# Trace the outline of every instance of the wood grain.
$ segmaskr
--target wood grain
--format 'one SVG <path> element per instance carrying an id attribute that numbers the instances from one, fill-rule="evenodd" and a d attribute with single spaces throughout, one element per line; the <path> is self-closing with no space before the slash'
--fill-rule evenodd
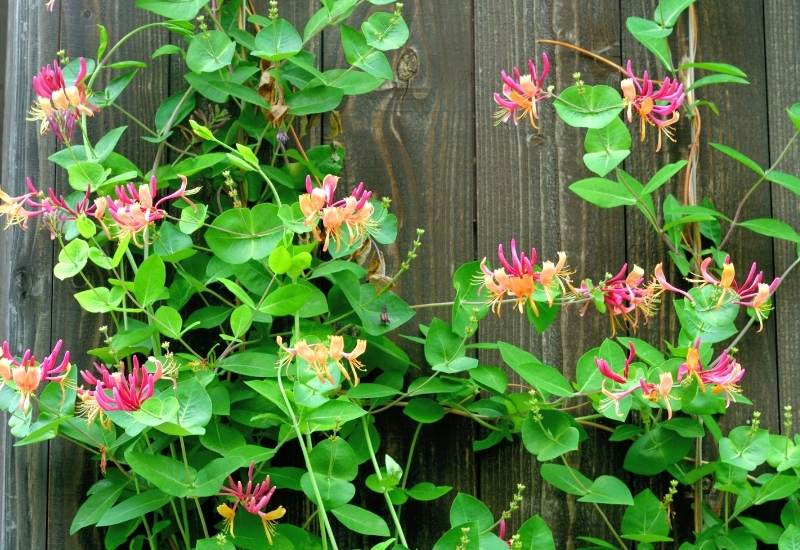
<path id="1" fill-rule="evenodd" d="M 765 36 L 773 38 L 766 41 L 768 119 L 769 123 L 769 162 L 773 164 L 796 130 L 786 115 L 786 108 L 800 100 L 800 34 L 800 0 L 780 0 L 764 2 Z M 800 322 L 800 312 L 796 306 L 800 301 L 800 280 L 796 272 L 782 283 L 775 301 L 775 317 L 777 328 L 777 350 L 778 382 L 773 394 L 773 399 L 778 406 L 792 405 L 795 430 L 800 420 L 800 378 L 796 366 L 800 360 L 800 341 L 797 337 L 797 327 Z M 800 215 L 797 195 L 775 185 L 772 189 L 772 212 L 775 217 L 784 221 L 796 228 L 800 227 Z M 775 273 L 782 273 L 797 256 L 796 246 L 777 240 L 774 245 Z M 800 173 L 800 145 L 796 142 L 777 169 L 794 174 Z"/>
<path id="2" fill-rule="evenodd" d="M 568 127 L 556 119 L 551 105 L 544 105 L 539 132 L 527 126 L 493 128 L 491 93 L 499 88 L 499 68 L 522 67 L 529 57 L 540 58 L 534 40 L 552 38 L 574 43 L 613 58 L 619 58 L 619 11 L 617 2 L 598 2 L 595 10 L 584 10 L 581 2 L 555 1 L 476 3 L 475 31 L 476 141 L 478 204 L 478 257 L 494 258 L 497 243 L 516 237 L 525 249 L 535 245 L 543 258 L 554 258 L 556 251 L 565 250 L 579 277 L 601 278 L 605 272 L 617 269 L 624 259 L 624 222 L 622 210 L 601 210 L 583 202 L 566 188 L 572 182 L 590 175 L 582 163 L 580 154 L 584 131 Z M 512 529 L 532 513 L 541 513 L 553 529 L 559 547 L 573 546 L 577 535 L 605 532 L 592 508 L 580 505 L 540 479 L 537 462 L 519 443 L 507 444 L 478 455 L 481 496 L 497 514 L 506 507 L 517 483 L 528 485 L 523 505 L 510 524 Z M 560 324 L 540 337 L 525 319 L 509 310 L 500 319 L 484 321 L 478 334 L 481 341 L 505 340 L 529 350 L 572 377 L 581 352 L 600 343 L 608 328 L 607 320 L 591 312 L 581 319 L 575 311 L 564 311 Z M 579 70 L 587 82 L 610 82 L 616 78 L 607 68 L 566 50 L 546 48 L 554 68 L 550 81 L 559 90 L 572 84 L 572 74 Z M 589 477 L 610 472 L 612 463 L 621 457 L 600 451 L 599 441 L 605 438 L 592 432 L 578 455 L 569 459 Z M 484 361 L 497 363 L 497 358 L 486 353 Z"/>
<path id="3" fill-rule="evenodd" d="M 46 13 L 40 3 L 26 0 L 12 0 L 8 5 L 8 38 L 6 54 L 2 176 L 3 189 L 15 196 L 25 192 L 24 178 L 31 175 L 37 182 L 48 183 L 55 171 L 45 158 L 52 145 L 53 137 L 40 137 L 36 125 L 25 120 L 31 103 L 30 78 L 49 57 L 58 34 L 58 15 Z M 48 354 L 51 345 L 52 277 L 53 247 L 45 230 L 32 223 L 26 233 L 17 229 L 0 232 L 0 339 L 9 339 L 13 352 L 19 353 L 30 347 L 38 357 Z M 8 416 L 4 414 L 2 419 L 3 427 L 0 437 L 0 517 L 2 524 L 0 531 L 0 548 L 12 550 L 44 550 L 47 540 L 48 476 L 53 475 L 48 463 L 48 448 L 47 444 L 13 448 L 14 440 L 5 427 Z"/>
<path id="4" fill-rule="evenodd" d="M 412 33 L 404 49 L 389 56 L 397 78 L 373 94 L 351 98 L 341 107 L 345 132 L 338 138 L 347 148 L 345 181 L 349 187 L 364 179 L 367 187 L 392 200 L 392 209 L 400 219 L 399 242 L 385 250 L 388 273 L 398 268 L 415 236 L 415 227 L 425 228 L 423 251 L 398 286 L 398 292 L 410 303 L 446 301 L 452 294 L 451 276 L 456 267 L 474 256 L 475 185 L 474 160 L 473 90 L 471 78 L 473 68 L 472 1 L 455 0 L 446 2 L 405 2 L 404 15 Z M 426 481 L 455 487 L 450 495 L 432 503 L 406 505 L 403 513 L 408 520 L 410 544 L 416 548 L 430 548 L 448 526 L 448 511 L 452 497 L 459 491 L 475 494 L 475 466 L 471 446 L 471 425 L 463 420 L 445 422 L 439 429 L 423 430 L 417 460 L 408 483 Z M 380 451 L 404 458 L 413 425 L 405 418 L 397 424 L 381 424 L 385 441 L 393 445 Z M 325 69 L 345 64 L 337 32 L 324 34 Z M 428 322 L 432 313 L 424 312 L 415 322 Z M 357 22 L 368 13 L 362 10 L 353 21 Z M 446 319 L 448 310 L 433 312 Z M 403 332 L 415 332 L 413 322 Z"/>

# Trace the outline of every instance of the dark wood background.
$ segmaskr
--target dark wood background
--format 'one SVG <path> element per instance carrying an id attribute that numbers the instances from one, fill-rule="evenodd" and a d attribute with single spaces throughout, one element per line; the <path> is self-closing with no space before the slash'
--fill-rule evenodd
<path id="1" fill-rule="evenodd" d="M 349 99 L 342 107 L 344 132 L 338 139 L 347 146 L 346 182 L 363 180 L 390 199 L 401 221 L 401 238 L 386 251 L 390 269 L 397 266 L 412 242 L 416 226 L 426 228 L 425 249 L 401 284 L 400 293 L 413 304 L 451 299 L 451 273 L 463 261 L 493 255 L 497 244 L 515 237 L 549 257 L 564 249 L 581 274 L 597 278 L 628 260 L 651 269 L 666 254 L 635 211 L 601 210 L 582 203 L 566 186 L 588 174 L 581 161 L 582 131 L 564 126 L 545 106 L 538 132 L 526 126 L 493 128 L 491 93 L 498 88 L 498 70 L 522 64 L 538 50 L 535 39 L 556 38 L 575 43 L 622 63 L 634 57 L 637 68 L 655 64 L 623 29 L 627 16 L 652 17 L 654 0 L 405 0 L 405 15 L 412 33 L 408 45 L 391 57 L 398 79 L 370 95 Z M 747 72 L 752 85 L 702 90 L 722 110 L 720 118 L 707 115 L 703 139 L 732 145 L 765 166 L 775 159 L 792 132 L 783 109 L 800 98 L 800 0 L 698 0 L 699 60 L 731 62 Z M 30 77 L 62 47 L 71 57 L 95 55 L 97 23 L 106 25 L 113 40 L 152 18 L 125 0 L 57 0 L 55 12 L 47 14 L 40 0 L 8 0 L 0 8 L 7 11 L 7 28 L 0 31 L 6 45 L 3 106 L 2 185 L 9 193 L 22 192 L 25 175 L 42 185 L 65 184 L 65 176 L 45 161 L 55 146 L 52 137 L 39 138 L 34 124 L 24 121 L 31 101 Z M 471 438 L 479 436 L 468 422 L 449 421 L 423 430 L 410 480 L 447 484 L 485 500 L 497 514 L 507 506 L 518 482 L 528 486 L 519 518 L 540 512 L 552 527 L 560 548 L 574 546 L 576 535 L 605 533 L 591 507 L 578 504 L 540 480 L 535 459 L 516 442 L 473 455 Z M 101 538 L 89 529 L 69 538 L 68 527 L 86 486 L 96 477 L 97 464 L 75 447 L 59 441 L 15 449 L 10 435 L 0 431 L 0 549 L 98 548 Z M 0 232 L 0 338 L 42 354 L 60 337 L 75 351 L 92 347 L 99 338 L 96 319 L 82 314 L 71 296 L 76 288 L 52 279 L 54 249 L 45 232 Z M 800 282 L 795 276 L 780 287 L 777 312 L 760 335 L 751 334 L 742 342 L 740 359 L 749 372 L 743 383 L 769 429 L 780 430 L 783 404 L 800 409 L 800 342 L 798 338 Z M 564 313 L 556 327 L 541 337 L 522 319 L 509 313 L 482 323 L 479 336 L 484 340 L 500 339 L 522 345 L 571 376 L 582 351 L 599 343 L 609 330 L 605 318 Z M 753 178 L 743 167 L 703 146 L 699 179 L 700 191 L 730 213 Z M 161 58 L 123 95 L 122 106 L 148 121 L 162 98 L 185 89 L 181 68 Z M 795 257 L 791 246 L 738 232 L 728 248 L 740 265 L 756 260 L 769 274 L 782 271 Z M 431 505 L 405 507 L 409 536 L 419 549 L 430 548 L 447 523 L 447 511 L 453 494 Z M 618 75 L 567 50 L 547 48 L 555 69 L 551 82 L 562 88 L 578 70 L 587 82 L 618 83 Z M 590 440 L 572 460 L 590 477 L 614 472 L 624 454 L 624 446 L 604 444 L 605 434 L 590 433 Z M 744 219 L 774 215 L 800 228 L 797 198 L 782 189 L 764 187 L 745 209 Z M 688 127 L 682 125 L 679 143 L 654 156 L 651 142 L 635 148 L 624 167 L 640 179 L 651 176 L 657 165 L 684 156 Z M 124 48 L 122 58 L 149 61 L 149 53 L 171 39 L 164 32 L 141 33 Z M 405 456 L 409 432 L 399 416 L 382 421 L 385 443 L 394 456 Z M 154 150 L 131 124 L 122 142 L 127 155 L 147 167 Z M 344 62 L 337 35 L 328 32 L 312 46 L 326 68 Z M 308 0 L 281 1 L 281 14 L 301 26 L 318 3 Z M 656 342 L 671 336 L 673 329 L 668 308 L 641 333 Z M 122 114 L 108 109 L 91 125 L 96 132 L 125 123 Z M 800 150 L 787 155 L 782 170 L 798 172 Z M 741 422 L 750 416 L 750 409 L 739 406 L 729 415 Z M 426 311 L 416 319 L 422 322 L 448 311 Z M 683 22 L 678 28 L 676 44 L 686 36 Z M 356 548 L 364 543 L 353 539 L 342 548 Z"/>

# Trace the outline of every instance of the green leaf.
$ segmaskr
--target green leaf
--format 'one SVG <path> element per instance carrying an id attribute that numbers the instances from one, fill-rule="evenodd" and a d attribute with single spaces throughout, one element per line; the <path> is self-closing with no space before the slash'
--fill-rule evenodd
<path id="1" fill-rule="evenodd" d="M 95 154 L 100 162 L 104 161 L 113 153 L 116 146 L 127 128 L 127 126 L 122 126 L 111 130 L 107 133 L 95 144 L 94 149 Z"/>
<path id="2" fill-rule="evenodd" d="M 545 365 L 532 354 L 505 342 L 498 342 L 498 348 L 505 363 L 530 385 L 545 393 L 561 396 L 569 396 L 573 393 L 569 383 L 559 371 L 552 367 Z"/>
<path id="3" fill-rule="evenodd" d="M 717 143 L 710 143 L 711 147 L 731 158 L 735 160 L 760 176 L 765 176 L 765 172 L 755 161 L 738 151 L 728 146 Z"/>
<path id="4" fill-rule="evenodd" d="M 194 19 L 202 7 L 207 4 L 209 0 L 136 0 L 136 7 L 155 13 L 169 19 L 183 20 L 186 21 Z"/>
<path id="5" fill-rule="evenodd" d="M 488 529 L 494 524 L 493 514 L 485 504 L 473 496 L 463 493 L 458 493 L 451 506 L 449 516 L 451 528 L 469 522 L 475 522 L 481 531 Z"/>
<path id="6" fill-rule="evenodd" d="M 196 105 L 195 94 L 191 93 L 186 97 L 186 89 L 169 97 L 162 102 L 157 109 L 154 119 L 155 129 L 159 134 L 163 134 L 167 129 L 167 123 L 172 120 L 171 127 L 181 122 L 195 109 Z"/>
<path id="7" fill-rule="evenodd" d="M 444 409 L 438 402 L 427 398 L 414 398 L 403 408 L 403 413 L 417 422 L 422 423 L 433 423 L 437 422 L 443 418 L 445 414 Z"/>
<path id="8" fill-rule="evenodd" d="M 460 336 L 452 332 L 449 324 L 435 317 L 431 323 L 428 330 L 425 341 L 424 349 L 426 361 L 433 367 L 445 367 L 450 364 L 455 360 L 464 356 L 464 339 Z"/>
<path id="9" fill-rule="evenodd" d="M 672 27 L 676 24 L 679 17 L 687 8 L 693 4 L 694 0 L 660 0 L 654 12 L 654 18 L 655 22 L 666 27 Z"/>
<path id="10" fill-rule="evenodd" d="M 681 65 L 681 69 L 693 68 L 735 76 L 743 78 L 747 78 L 746 73 L 737 67 L 726 63 L 710 62 L 696 62 L 692 63 L 685 63 Z"/>
<path id="11" fill-rule="evenodd" d="M 568 188 L 584 200 L 601 208 L 611 208 L 619 206 L 636 204 L 636 198 L 627 190 L 623 184 L 603 178 L 595 177 L 580 180 L 570 185 Z"/>
<path id="12" fill-rule="evenodd" d="M 677 162 L 666 165 L 659 169 L 656 173 L 647 183 L 642 191 L 642 194 L 649 194 L 654 192 L 666 183 L 679 171 L 687 164 L 687 161 L 682 160 Z"/>
<path id="13" fill-rule="evenodd" d="M 592 481 L 577 470 L 564 465 L 548 463 L 540 466 L 540 474 L 544 480 L 567 494 L 582 496 L 586 495 L 592 485 Z"/>
<path id="14" fill-rule="evenodd" d="M 259 310 L 270 315 L 277 316 L 293 315 L 301 310 L 307 301 L 312 295 L 313 291 L 310 287 L 300 284 L 294 283 L 279 288 L 268 295 Z"/>
<path id="15" fill-rule="evenodd" d="M 788 498 L 800 488 L 800 479 L 796 475 L 776 474 L 770 477 L 768 481 L 757 490 L 753 503 L 756 505 L 760 505 L 766 502 Z"/>
<path id="16" fill-rule="evenodd" d="M 338 425 L 342 425 L 352 420 L 359 418 L 367 412 L 360 407 L 346 400 L 339 399 L 330 401 L 313 410 L 307 415 L 305 419 L 311 429 L 322 430 L 329 430 Z"/>
<path id="17" fill-rule="evenodd" d="M 82 528 L 96 524 L 105 513 L 115 504 L 125 488 L 127 483 L 113 483 L 108 480 L 102 480 L 92 487 L 93 491 L 83 503 L 77 511 L 70 526 L 69 534 L 73 535 Z M 98 486 L 100 488 L 95 491 Z"/>
<path id="18" fill-rule="evenodd" d="M 722 84 L 749 84 L 749 81 L 743 78 L 736 76 L 720 74 L 711 75 L 705 76 L 694 81 L 694 82 L 691 86 L 687 88 L 687 91 L 695 90 L 704 86 Z"/>
<path id="19" fill-rule="evenodd" d="M 166 271 L 164 263 L 160 256 L 152 255 L 139 266 L 134 279 L 133 293 L 139 303 L 144 306 L 150 305 L 160 298 L 165 290 L 166 280 Z"/>
<path id="20" fill-rule="evenodd" d="M 186 467 L 180 461 L 163 455 L 137 452 L 129 450 L 125 454 L 125 459 L 135 474 L 140 476 L 163 492 L 176 497 L 182 497 L 188 494 L 197 471 L 190 467 Z"/>
<path id="21" fill-rule="evenodd" d="M 288 98 L 287 105 L 291 114 L 298 116 L 320 113 L 323 113 L 334 110 L 338 107 L 342 100 L 344 92 L 341 88 L 330 86 L 314 86 L 316 87 L 306 88 Z"/>
<path id="22" fill-rule="evenodd" d="M 91 313 L 103 313 L 108 312 L 120 304 L 122 298 L 122 294 L 112 293 L 108 288 L 102 287 L 95 287 L 90 289 L 76 293 L 74 297 L 83 309 Z"/>
<path id="23" fill-rule="evenodd" d="M 521 525 L 517 531 L 521 545 L 520 549 L 527 550 L 556 550 L 555 544 L 551 530 L 543 518 L 537 514 L 529 518 Z"/>
<path id="24" fill-rule="evenodd" d="M 624 482 L 613 476 L 605 475 L 601 475 L 594 481 L 585 495 L 578 499 L 581 502 L 615 505 L 621 505 L 630 506 L 635 503 L 629 489 Z"/>
<path id="25" fill-rule="evenodd" d="M 778 550 L 800 550 L 800 527 L 794 525 L 790 525 L 779 538 L 778 543 Z M 800 124 L 797 125 L 800 129 Z"/>
<path id="26" fill-rule="evenodd" d="M 244 336 L 251 327 L 254 315 L 253 310 L 250 306 L 243 304 L 234 309 L 231 314 L 230 323 L 232 334 L 235 338 L 243 338 Z"/>
<path id="27" fill-rule="evenodd" d="M 433 546 L 432 550 L 453 550 L 457 548 L 460 550 L 481 550 L 480 530 L 475 522 L 455 526 L 441 536 Z"/>
<path id="28" fill-rule="evenodd" d="M 660 500 L 654 495 L 650 489 L 646 489 L 636 495 L 631 506 L 624 513 L 621 526 L 623 538 L 643 543 L 666 542 L 673 540 L 669 537 L 670 526 L 666 508 Z"/>
<path id="29" fill-rule="evenodd" d="M 361 69 L 374 76 L 386 80 L 390 80 L 394 78 L 393 72 L 390 64 L 384 53 L 377 49 L 368 45 L 365 36 L 357 30 L 342 24 L 340 29 L 343 48 L 347 62 L 356 67 Z"/>
<path id="30" fill-rule="evenodd" d="M 389 528 L 384 519 L 377 515 L 363 508 L 348 503 L 330 510 L 332 514 L 348 529 L 359 534 L 385 537 L 390 535 Z"/>
<path id="31" fill-rule="evenodd" d="M 664 28 L 654 21 L 649 20 L 637 17 L 628 17 L 626 21 L 626 27 L 636 40 L 653 53 L 656 57 L 669 71 L 673 71 L 672 56 L 666 37 L 670 35 L 672 30 L 671 28 Z"/>
<path id="32" fill-rule="evenodd" d="M 135 518 L 139 518 L 144 515 L 159 509 L 166 505 L 173 498 L 157 489 L 153 489 L 133 496 L 115 505 L 104 514 L 97 523 L 97 527 L 104 527 L 121 523 Z"/>
<path id="33" fill-rule="evenodd" d="M 82 161 L 72 164 L 67 168 L 69 185 L 74 189 L 80 191 L 85 191 L 89 188 L 95 190 L 102 186 L 107 177 L 108 173 L 102 165 L 93 161 Z"/>
<path id="34" fill-rule="evenodd" d="M 437 500 L 452 490 L 452 487 L 448 486 L 437 486 L 429 482 L 421 482 L 416 484 L 411 488 L 406 490 L 407 495 L 414 500 L 425 501 Z"/>
<path id="35" fill-rule="evenodd" d="M 624 461 L 624 468 L 631 472 L 642 475 L 654 475 L 663 471 L 669 466 L 677 462 L 683 458 L 692 446 L 694 440 L 682 437 L 673 431 L 657 426 L 633 443 L 626 455 Z"/>
<path id="36" fill-rule="evenodd" d="M 314 478 L 317 484 L 324 506 L 331 510 L 338 508 L 349 502 L 355 494 L 355 486 L 351 483 L 347 481 L 331 477 L 314 474 Z M 311 483 L 311 474 L 305 471 L 300 480 L 301 489 L 311 502 L 316 502 L 316 498 L 313 487 Z"/>
<path id="37" fill-rule="evenodd" d="M 356 478 L 358 474 L 358 462 L 355 454 L 351 446 L 344 438 L 339 437 L 335 439 L 326 439 L 315 445 L 310 454 L 310 461 L 313 469 L 316 473 L 350 481 Z"/>
<path id="38" fill-rule="evenodd" d="M 768 181 L 778 184 L 796 194 L 800 195 L 800 177 L 776 170 L 770 170 L 766 172 L 765 176 Z"/>
<path id="39" fill-rule="evenodd" d="M 544 462 L 560 456 L 566 453 L 577 449 L 580 435 L 571 418 L 567 415 L 558 411 L 546 410 L 541 412 L 542 420 L 537 422 L 529 415 L 522 424 L 522 438 L 525 448 L 531 453 L 537 456 L 538 460 Z"/>
<path id="40" fill-rule="evenodd" d="M 779 220 L 771 218 L 759 218 L 738 223 L 738 225 L 759 234 L 778 239 L 786 240 L 800 244 L 800 235 L 789 225 Z"/>
<path id="41" fill-rule="evenodd" d="M 69 243 L 59 252 L 58 261 L 53 270 L 55 277 L 61 280 L 73 277 L 83 269 L 87 262 L 89 254 L 89 245 L 83 239 L 75 239 Z"/>
<path id="42" fill-rule="evenodd" d="M 283 238 L 283 225 L 278 216 L 278 207 L 272 204 L 259 204 L 252 209 L 244 208 L 236 208 L 225 211 L 213 221 L 212 226 L 205 234 L 205 239 L 214 254 L 224 261 L 231 264 L 242 264 L 252 259 L 260 260 L 266 257 Z"/>
<path id="43" fill-rule="evenodd" d="M 178 226 L 183 233 L 190 235 L 202 227 L 207 216 L 208 207 L 204 204 L 195 203 L 193 207 L 189 206 L 181 210 L 180 220 Z"/>
<path id="44" fill-rule="evenodd" d="M 216 71 L 230 65 L 235 51 L 236 45 L 223 31 L 211 30 L 195 35 L 190 42 L 186 55 L 186 64 L 191 71 L 197 73 L 206 73 Z"/>
<path id="45" fill-rule="evenodd" d="M 182 54 L 183 50 L 179 47 L 173 44 L 166 44 L 154 50 L 150 57 L 151 59 L 155 59 L 162 56 L 171 55 Z"/>
<path id="46" fill-rule="evenodd" d="M 361 26 L 362 32 L 366 39 L 367 44 L 379 50 L 385 51 L 398 49 L 404 45 L 408 39 L 409 35 L 409 30 L 402 16 L 397 13 L 389 12 L 374 12 Z"/>
<path id="47" fill-rule="evenodd" d="M 226 371 L 252 377 L 272 377 L 276 376 L 276 356 L 271 354 L 248 351 L 229 355 L 220 363 L 220 367 Z"/>
<path id="48" fill-rule="evenodd" d="M 619 114 L 623 108 L 622 98 L 615 89 L 605 85 L 590 86 L 586 85 L 573 85 L 562 92 L 555 100 L 554 104 L 558 115 L 569 126 L 599 129 L 608 126 Z"/>
<path id="49" fill-rule="evenodd" d="M 296 55 L 302 48 L 302 39 L 291 23 L 283 19 L 277 19 L 264 26 L 258 33 L 255 38 L 255 50 L 251 54 L 270 61 L 278 61 Z"/>
<path id="50" fill-rule="evenodd" d="M 155 313 L 155 319 L 157 322 L 157 327 L 160 332 L 169 338 L 176 339 L 181 336 L 182 318 L 179 312 L 174 308 L 167 306 L 160 306 Z"/>
<path id="51" fill-rule="evenodd" d="M 800 131 L 800 101 L 787 108 L 787 113 L 791 121 L 797 130 Z"/>
<path id="52" fill-rule="evenodd" d="M 607 126 L 598 129 L 592 128 L 587 131 L 584 143 L 585 154 L 582 159 L 589 170 L 602 177 L 607 174 L 629 156 L 632 142 L 630 132 L 624 122 L 616 116 Z"/>

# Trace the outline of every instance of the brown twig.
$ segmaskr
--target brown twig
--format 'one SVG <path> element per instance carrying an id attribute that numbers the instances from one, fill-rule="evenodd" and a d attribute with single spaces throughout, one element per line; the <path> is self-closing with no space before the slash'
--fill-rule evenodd
<path id="1" fill-rule="evenodd" d="M 627 75 L 626 69 L 609 59 L 584 48 L 561 40 L 545 39 L 540 39 L 535 42 L 542 44 L 546 44 L 563 47 L 576 51 L 588 57 L 605 64 L 613 68 L 622 74 Z"/>

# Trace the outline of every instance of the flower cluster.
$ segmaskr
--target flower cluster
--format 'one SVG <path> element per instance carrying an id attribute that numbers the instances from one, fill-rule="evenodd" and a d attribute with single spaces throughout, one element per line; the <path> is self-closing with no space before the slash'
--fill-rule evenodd
<path id="1" fill-rule="evenodd" d="M 39 121 L 41 134 L 51 131 L 61 142 L 70 143 L 76 122 L 81 116 L 91 116 L 99 109 L 89 102 L 89 96 L 83 81 L 87 74 L 87 62 L 82 56 L 79 60 L 79 71 L 71 85 L 66 84 L 63 72 L 58 61 L 53 61 L 52 65 L 43 66 L 37 75 L 33 77 L 32 86 L 37 97 L 31 109 L 31 120 Z"/>
<path id="2" fill-rule="evenodd" d="M 602 394 L 609 398 L 614 405 L 617 415 L 620 411 L 620 400 L 640 389 L 644 398 L 655 403 L 661 401 L 668 414 L 668 418 L 672 418 L 672 406 L 670 400 L 670 394 L 675 382 L 671 372 L 662 372 L 659 376 L 659 382 L 656 384 L 648 382 L 645 378 L 640 378 L 638 382 L 625 389 L 612 391 L 606 388 L 606 381 L 626 386 L 629 382 L 629 369 L 636 356 L 635 346 L 629 342 L 629 354 L 625 361 L 622 374 L 615 372 L 606 360 L 599 357 L 595 359 L 596 366 L 605 379 L 601 388 Z"/>
<path id="3" fill-rule="evenodd" d="M 266 536 L 270 544 L 275 533 L 275 522 L 287 513 L 284 507 L 280 506 L 268 512 L 263 511 L 268 505 L 277 487 L 271 485 L 269 476 L 262 482 L 255 484 L 253 482 L 255 463 L 252 463 L 248 470 L 248 480 L 245 487 L 241 481 L 234 481 L 233 477 L 229 475 L 228 484 L 221 489 L 221 495 L 233 497 L 234 501 L 232 507 L 222 503 L 217 508 L 217 512 L 224 518 L 225 530 L 234 537 L 234 522 L 237 510 L 240 505 L 249 513 L 258 516 L 262 522 Z"/>
<path id="4" fill-rule="evenodd" d="M 71 368 L 69 351 L 65 352 L 63 358 L 59 361 L 58 357 L 63 346 L 63 341 L 59 340 L 55 345 L 50 354 L 39 363 L 29 349 L 25 351 L 19 361 L 11 354 L 8 341 L 4 341 L 0 350 L 0 386 L 12 381 L 20 395 L 18 408 L 26 413 L 29 409 L 31 399 L 42 382 L 51 381 L 59 383 L 63 387 Z"/>
<path id="5" fill-rule="evenodd" d="M 282 336 L 277 336 L 276 340 L 279 347 L 284 351 L 285 355 L 281 360 L 280 365 L 282 367 L 288 364 L 297 357 L 305 361 L 316 374 L 320 381 L 326 380 L 333 385 L 334 381 L 329 366 L 331 362 L 335 365 L 346 379 L 353 385 L 357 385 L 359 381 L 358 371 L 364 371 L 364 365 L 359 361 L 359 357 L 366 351 L 366 341 L 358 339 L 355 346 L 351 352 L 344 352 L 344 340 L 342 336 L 332 335 L 329 339 L 329 344 L 320 343 L 308 344 L 305 339 L 298 340 L 293 348 L 284 346 Z M 352 377 L 342 363 L 343 359 L 347 361 L 352 372 Z"/>
<path id="6" fill-rule="evenodd" d="M 720 289 L 720 295 L 717 303 L 718 307 L 725 303 L 726 297 L 730 295 L 734 304 L 752 308 L 759 323 L 759 331 L 763 330 L 763 321 L 771 309 L 769 299 L 782 281 L 778 276 L 769 284 L 763 282 L 764 278 L 763 271 L 758 271 L 757 263 L 753 262 L 744 283 L 739 284 L 735 279 L 735 267 L 728 256 L 723 263 L 721 276 L 717 278 L 708 271 L 713 261 L 713 257 L 708 257 L 703 260 L 700 267 L 701 278 L 692 282 L 700 282 L 702 286 L 711 285 Z"/>
<path id="7" fill-rule="evenodd" d="M 299 197 L 300 208 L 305 218 L 305 224 L 312 228 L 314 236 L 318 241 L 324 241 L 318 229 L 318 224 L 321 219 L 325 234 L 323 250 L 327 252 L 331 238 L 336 242 L 336 251 L 340 249 L 342 241 L 342 228 L 346 227 L 349 234 L 347 245 L 349 246 L 362 239 L 373 229 L 377 226 L 377 222 L 373 219 L 374 207 L 369 201 L 372 192 L 365 189 L 363 182 L 359 183 L 348 197 L 335 201 L 334 197 L 339 178 L 330 174 L 325 176 L 319 187 L 314 187 L 311 176 L 306 176 L 306 193 Z"/>
<path id="8" fill-rule="evenodd" d="M 147 370 L 144 365 L 140 365 L 138 357 L 134 356 L 132 360 L 132 368 L 126 377 L 123 369 L 112 373 L 104 364 L 94 364 L 99 376 L 87 370 L 80 371 L 81 377 L 92 389 L 79 388 L 78 394 L 81 400 L 82 413 L 90 423 L 103 412 L 122 411 L 132 412 L 140 409 L 142 404 L 153 395 L 156 382 L 165 376 L 161 362 L 155 362 L 156 368 L 152 373 Z"/>
<path id="9" fill-rule="evenodd" d="M 699 338 L 688 348 L 685 362 L 681 364 L 678 370 L 678 380 L 682 382 L 688 380 L 695 379 L 702 390 L 707 385 L 713 384 L 712 393 L 716 394 L 724 393 L 726 397 L 726 405 L 729 406 L 735 394 L 741 391 L 738 385 L 745 373 L 745 369 L 725 350 L 709 368 L 705 369 L 700 360 L 700 340 Z"/>
<path id="10" fill-rule="evenodd" d="M 166 215 L 166 211 L 160 207 L 169 201 L 181 198 L 191 206 L 194 205 L 186 196 L 196 193 L 199 189 L 187 190 L 188 182 L 186 176 L 180 176 L 181 184 L 178 190 L 157 200 L 157 181 L 154 175 L 148 184 L 141 184 L 138 188 L 132 183 L 116 187 L 114 193 L 117 198 L 99 197 L 95 200 L 96 210 L 93 215 L 101 222 L 107 210 L 118 229 L 118 237 L 131 237 L 134 243 L 138 244 L 137 237 L 141 234 L 144 241 L 148 241 L 148 230 L 153 223 L 162 220 Z"/>
<path id="11" fill-rule="evenodd" d="M 538 258 L 537 249 L 531 248 L 530 256 L 517 252 L 516 241 L 511 239 L 511 262 L 507 261 L 502 244 L 498 245 L 498 257 L 501 267 L 493 270 L 488 267 L 485 258 L 480 262 L 481 273 L 477 282 L 490 293 L 489 303 L 493 312 L 498 315 L 505 300 L 510 299 L 515 302 L 515 306 L 520 312 L 524 311 L 525 305 L 529 305 L 534 313 L 538 316 L 538 310 L 534 296 L 535 292 L 540 289 L 545 300 L 552 306 L 555 298 L 553 292 L 557 287 L 563 293 L 572 273 L 566 265 L 566 253 L 557 252 L 558 262 L 544 261 L 538 269 L 536 265 Z"/>
<path id="12" fill-rule="evenodd" d="M 533 127 L 538 128 L 538 111 L 537 104 L 552 95 L 543 87 L 550 68 L 549 60 L 546 53 L 542 53 L 541 73 L 537 73 L 537 68 L 532 60 L 528 61 L 529 73 L 523 75 L 518 68 L 514 67 L 511 75 L 501 70 L 501 79 L 503 83 L 502 93 L 494 93 L 493 98 L 499 109 L 495 115 L 495 119 L 498 124 L 513 121 L 515 125 L 523 118 L 527 117 Z"/>
<path id="13" fill-rule="evenodd" d="M 662 145 L 662 134 L 672 141 L 675 141 L 672 127 L 679 119 L 679 110 L 685 99 L 683 84 L 665 77 L 659 88 L 655 89 L 654 82 L 650 79 L 648 71 L 644 71 L 642 78 L 637 78 L 632 69 L 632 62 L 628 60 L 626 70 L 628 78 L 622 80 L 621 87 L 624 96 L 623 100 L 627 110 L 628 121 L 632 122 L 634 109 L 639 116 L 640 120 L 640 140 L 645 141 L 647 124 L 656 127 L 658 132 L 658 141 L 656 151 L 659 151 Z"/>
<path id="14" fill-rule="evenodd" d="M 90 200 L 91 190 L 87 190 L 84 196 L 73 207 L 68 204 L 62 195 L 57 195 L 53 189 L 49 188 L 46 194 L 36 188 L 30 178 L 26 178 L 26 185 L 28 192 L 16 197 L 12 197 L 0 189 L 0 214 L 6 217 L 5 229 L 18 224 L 23 230 L 27 229 L 30 220 L 39 217 L 43 218 L 53 239 L 59 233 L 64 222 L 77 219 L 81 215 L 94 216 L 97 209 L 96 205 Z"/>

